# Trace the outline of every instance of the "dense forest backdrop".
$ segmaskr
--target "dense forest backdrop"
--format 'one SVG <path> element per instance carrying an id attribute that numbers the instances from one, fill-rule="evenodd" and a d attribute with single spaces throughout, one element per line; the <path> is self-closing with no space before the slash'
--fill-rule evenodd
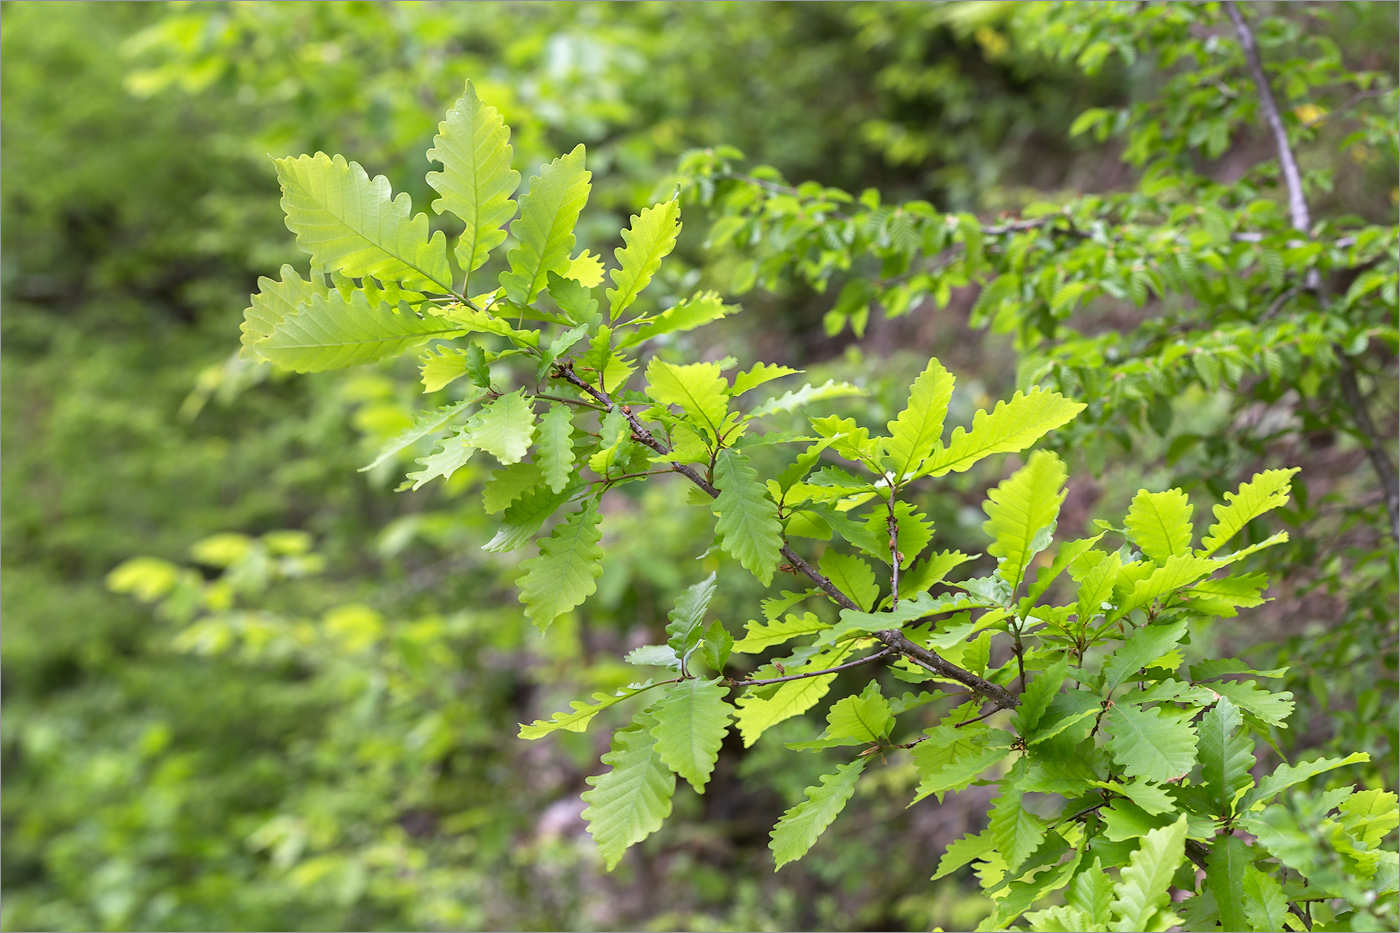
<path id="1" fill-rule="evenodd" d="M 1052 26 L 1074 20 L 1055 4 L 959 3 L 5 3 L 0 9 L 3 142 L 3 849 L 3 929 L 971 929 L 992 909 L 967 871 L 928 882 L 946 845 L 981 828 L 992 787 L 905 807 L 913 772 L 890 768 L 803 860 L 774 874 L 767 832 L 830 762 L 784 749 L 821 729 L 799 716 L 748 748 L 728 740 L 706 795 L 678 796 L 669 825 L 607 874 L 583 825 L 579 795 L 607 747 L 607 731 L 520 742 L 516 726 L 633 679 L 621 655 L 658 637 L 710 523 L 671 487 L 650 486 L 608 519 L 607 557 L 596 597 L 541 639 L 516 602 L 516 562 L 480 551 L 498 525 L 476 496 L 491 467 L 473 459 L 444 483 L 396 493 L 406 460 L 359 471 L 422 405 L 412 360 L 295 377 L 238 357 L 239 322 L 258 277 L 304 259 L 284 225 L 271 157 L 341 151 L 427 205 L 424 152 L 467 78 L 507 120 L 521 175 L 584 142 L 595 186 L 578 244 L 610 257 L 630 213 L 682 189 L 686 227 L 659 280 L 669 295 L 711 287 L 746 309 L 686 339 L 694 358 L 781 362 L 863 387 L 871 422 L 884 423 L 931 355 L 959 374 L 964 418 L 1012 392 L 1064 331 L 1003 323 L 975 277 L 897 300 L 860 282 L 894 280 L 871 257 L 784 265 L 799 209 L 725 199 L 735 180 L 877 192 L 876 204 L 917 200 L 993 222 L 1083 197 L 1133 191 L 1172 171 L 1283 203 L 1273 141 L 1257 110 L 1233 111 L 1229 74 L 1202 83 L 1221 121 L 1179 125 L 1182 139 L 1124 135 L 1112 116 L 1165 98 L 1190 68 L 1163 54 L 1055 54 Z M 1168 396 L 1114 396 L 1058 443 L 1072 473 L 1059 525 L 1077 534 L 1116 521 L 1135 489 L 1180 486 L 1211 501 L 1264 467 L 1300 467 L 1292 504 L 1273 520 L 1289 545 L 1258 555 L 1274 600 L 1196 633 L 1199 651 L 1282 668 L 1298 709 L 1270 738 L 1278 758 L 1367 751 L 1371 760 L 1329 781 L 1396 790 L 1396 498 L 1377 463 L 1396 460 L 1395 238 L 1329 283 L 1357 327 L 1335 326 L 1317 357 L 1238 359 L 1207 346 L 1213 322 L 1190 332 L 1208 352 Z M 1395 228 L 1397 8 L 1387 3 L 1258 4 L 1246 12 L 1279 17 L 1262 50 L 1274 62 L 1322 61 L 1311 42 L 1337 49 L 1336 70 L 1281 90 L 1320 224 Z M 995 461 L 952 477 L 924 506 L 950 547 L 985 550 L 980 502 L 1010 467 Z M 1079 368 L 1094 370 L 1087 342 L 1138 326 L 1142 308 L 1110 290 L 1074 309 Z M 738 636 L 763 592 L 737 576 L 712 606 Z M 1299 292 L 1280 279 L 1274 299 L 1248 302 L 1262 323 L 1289 318 Z M 1172 300 L 1155 286 L 1153 314 L 1171 329 Z M 1205 49 L 1220 37 L 1208 30 L 1182 35 Z M 1101 4 L 1131 23 L 1139 4 Z M 1360 90 L 1336 75 L 1372 74 Z"/>

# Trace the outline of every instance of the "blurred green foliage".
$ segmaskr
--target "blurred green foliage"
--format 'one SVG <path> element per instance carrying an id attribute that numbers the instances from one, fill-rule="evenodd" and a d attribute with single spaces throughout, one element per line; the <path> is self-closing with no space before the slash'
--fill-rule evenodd
<path id="1" fill-rule="evenodd" d="M 580 244 L 602 253 L 628 213 L 673 184 L 675 159 L 690 148 L 732 145 L 788 177 L 985 213 L 1129 179 L 1113 154 L 1066 130 L 1086 107 L 1116 108 L 1154 93 L 1161 78 L 1148 64 L 1112 65 L 1094 77 L 1015 42 L 1007 4 L 7 3 L 0 24 L 3 287 L 3 507 L 3 928 L 10 929 L 968 928 L 990 908 L 954 877 L 927 885 L 941 847 L 969 831 L 986 801 L 902 809 L 913 771 L 852 802 L 846 828 L 775 878 L 765 843 L 772 819 L 832 764 L 818 753 L 793 766 L 782 745 L 813 731 L 775 729 L 748 752 L 726 746 L 708 795 L 677 794 L 678 819 L 606 877 L 578 818 L 577 797 L 601 750 L 584 737 L 525 749 L 513 728 L 590 689 L 611 689 L 631 678 L 613 659 L 660 633 L 701 517 L 673 507 L 667 488 L 637 493 L 618 523 L 599 591 L 556 655 L 546 654 L 515 604 L 511 562 L 478 557 L 495 526 L 461 495 L 485 476 L 471 463 L 443 490 L 393 495 L 393 469 L 355 473 L 416 409 L 416 371 L 392 366 L 289 380 L 230 358 L 240 313 L 256 278 L 299 256 L 282 227 L 270 154 L 349 151 L 423 203 L 423 152 L 444 109 L 470 76 L 511 124 L 521 172 L 583 140 L 595 175 L 594 226 L 580 229 Z M 1231 654 L 1305 658 L 1292 737 L 1298 748 L 1369 747 L 1379 767 L 1366 782 L 1394 789 L 1395 563 L 1364 518 L 1345 513 L 1295 551 L 1294 564 L 1322 569 L 1274 614 L 1217 632 Z M 862 415 L 880 423 L 899 409 L 899 391 L 933 353 L 1000 394 L 1016 371 L 1009 339 L 967 335 L 967 302 L 873 326 L 863 346 L 820 331 L 835 298 L 792 279 L 744 299 L 753 313 L 684 347 L 695 357 L 736 352 L 808 365 L 810 379 L 850 378 L 871 390 Z M 1166 440 L 1139 430 L 1103 478 L 1076 477 L 1065 522 L 1089 523 L 1098 492 L 1175 481 Z M 1324 26 L 1351 65 L 1395 75 L 1394 8 L 1356 2 Z M 1339 170 L 1319 209 L 1394 224 L 1394 155 Z M 733 257 L 704 250 L 705 224 L 692 213 L 665 287 L 732 284 Z M 977 501 L 996 475 L 970 472 L 925 508 L 944 533 L 982 546 Z M 1175 407 L 1180 430 L 1205 437 L 1228 430 L 1226 391 L 1185 396 Z M 734 589 L 716 611 L 736 627 L 753 614 L 755 590 Z M 1320 459 L 1349 453 L 1324 424 L 1301 439 Z"/>

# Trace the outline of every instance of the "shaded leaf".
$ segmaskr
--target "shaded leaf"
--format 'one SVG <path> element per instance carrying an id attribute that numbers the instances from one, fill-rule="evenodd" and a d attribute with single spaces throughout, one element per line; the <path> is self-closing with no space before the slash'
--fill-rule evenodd
<path id="1" fill-rule="evenodd" d="M 523 574 L 517 582 L 527 615 L 542 632 L 559 616 L 579 605 L 598 588 L 596 581 L 602 574 L 600 563 L 602 558 L 600 520 L 596 500 L 587 500 L 580 511 L 571 514 L 554 528 L 548 537 L 541 540 L 539 556 L 520 563 Z"/>

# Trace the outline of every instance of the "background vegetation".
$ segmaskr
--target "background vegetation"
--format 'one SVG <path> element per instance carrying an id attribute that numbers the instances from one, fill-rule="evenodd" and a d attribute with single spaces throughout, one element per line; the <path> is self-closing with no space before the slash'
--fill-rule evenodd
<path id="1" fill-rule="evenodd" d="M 1135 189 L 1168 153 L 1209 183 L 1279 189 L 1249 173 L 1274 152 L 1257 113 L 1225 115 L 1246 127 L 1215 150 L 1208 133 L 1189 145 L 1108 137 L 1069 133 L 1084 110 L 1146 104 L 1171 91 L 1172 58 L 1109 56 L 1096 71 L 1037 42 L 1037 25 L 1074 22 L 1059 10 L 1001 4 L 36 4 L 3 5 L 3 510 L 3 908 L 5 929 L 970 928 L 991 909 L 967 877 L 927 881 L 945 844 L 979 827 L 989 787 L 903 809 L 912 774 L 889 773 L 887 793 L 863 793 L 807 859 L 773 875 L 767 829 L 830 762 L 783 749 L 821 726 L 789 722 L 750 749 L 726 745 L 707 795 L 677 797 L 679 818 L 606 875 L 578 815 L 607 732 L 526 746 L 514 727 L 634 677 L 616 661 L 627 648 L 657 640 L 705 519 L 651 488 L 614 516 L 599 594 L 545 647 L 514 601 L 515 566 L 479 552 L 496 527 L 470 494 L 488 469 L 472 461 L 445 486 L 397 494 L 395 464 L 356 473 L 417 409 L 417 370 L 389 365 L 289 379 L 235 359 L 237 326 L 256 278 L 299 256 L 283 224 L 269 155 L 344 151 L 425 204 L 422 152 L 467 77 L 510 123 L 521 173 L 584 141 L 596 186 L 579 244 L 609 256 L 628 214 L 681 181 L 712 176 L 720 191 L 689 190 L 685 232 L 660 286 L 676 295 L 704 285 L 742 296 L 747 314 L 700 331 L 687 348 L 695 357 L 781 361 L 866 386 L 878 423 L 931 354 L 958 373 L 972 404 L 1009 395 L 1033 344 L 1013 329 L 981 329 L 972 284 L 855 326 L 844 286 L 871 273 L 859 255 L 829 281 L 776 265 L 750 269 L 782 224 L 723 197 L 740 173 L 863 190 L 995 218 L 1040 203 Z M 1269 386 L 1264 373 L 1184 385 L 1169 410 L 1103 417 L 1104 450 L 1080 444 L 1061 527 L 1081 533 L 1139 486 L 1229 489 L 1260 466 L 1302 466 L 1288 554 L 1269 557 L 1276 601 L 1212 629 L 1221 653 L 1290 666 L 1299 709 L 1275 739 L 1288 754 L 1368 750 L 1373 762 L 1344 780 L 1395 790 L 1396 548 L 1363 435 L 1333 415 L 1348 402 L 1305 364 Z M 1300 149 L 1316 217 L 1330 223 L 1396 224 L 1394 98 L 1338 86 L 1285 98 L 1298 123 L 1336 112 Z M 1393 5 L 1289 4 L 1265 54 L 1290 62 L 1317 36 L 1334 42 L 1342 65 L 1395 80 L 1397 35 Z M 1394 271 L 1355 315 L 1380 322 L 1353 354 L 1383 447 L 1395 462 Z M 950 546 L 983 549 L 981 496 L 1006 470 L 965 473 L 926 506 Z M 1090 336 L 1137 325 L 1109 296 L 1075 318 Z M 713 608 L 737 632 L 759 595 L 736 582 Z M 714 162 L 686 152 L 725 144 L 743 152 Z M 1167 53 L 1210 35 L 1154 36 Z M 750 219 L 746 241 L 707 219 Z"/>

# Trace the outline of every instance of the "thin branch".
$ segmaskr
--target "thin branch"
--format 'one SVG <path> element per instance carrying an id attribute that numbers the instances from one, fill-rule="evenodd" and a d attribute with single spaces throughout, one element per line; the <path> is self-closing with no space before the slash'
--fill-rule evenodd
<path id="1" fill-rule="evenodd" d="M 1262 322 L 1272 317 L 1289 301 L 1303 290 L 1301 286 L 1295 285 L 1284 292 L 1275 299 L 1257 321 Z"/>
<path id="2" fill-rule="evenodd" d="M 589 408 L 601 411 L 606 411 L 601 405 L 578 399 L 570 399 L 565 397 L 536 392 L 533 397 L 558 402 L 570 405 Z"/>
<path id="3" fill-rule="evenodd" d="M 1373 468 L 1381 481 L 1385 507 L 1390 521 L 1392 537 L 1400 543 L 1400 477 L 1397 477 L 1396 468 L 1380 445 L 1380 435 L 1370 417 L 1366 402 L 1358 384 L 1355 370 L 1346 356 L 1339 356 L 1343 363 L 1338 372 L 1338 380 L 1343 396 L 1358 427 L 1365 436 L 1364 448 Z"/>
<path id="4" fill-rule="evenodd" d="M 1185 853 L 1190 860 L 1202 871 L 1210 871 L 1207 867 L 1207 860 L 1210 852 L 1200 843 L 1194 840 L 1187 839 L 1185 843 Z"/>
<path id="5" fill-rule="evenodd" d="M 1291 219 L 1294 227 L 1306 234 L 1311 225 L 1310 213 L 1305 198 L 1298 166 L 1288 139 L 1286 130 L 1261 61 L 1253 33 L 1245 21 L 1234 0 L 1226 0 L 1224 6 L 1239 36 L 1244 55 L 1259 95 L 1261 108 L 1273 134 L 1287 191 Z"/>
<path id="6" fill-rule="evenodd" d="M 960 683 L 1005 709 L 1016 708 L 1020 702 L 1018 698 L 1003 687 L 950 663 L 935 653 L 927 650 L 914 643 L 898 630 L 883 630 L 873 634 L 876 639 L 891 647 L 925 669 Z"/>
<path id="7" fill-rule="evenodd" d="M 893 649 L 886 647 L 871 655 L 827 669 L 807 672 L 774 678 L 758 680 L 739 680 L 725 678 L 730 687 L 753 687 L 799 680 L 838 672 L 860 666 L 883 658 L 893 653 Z"/>
<path id="8" fill-rule="evenodd" d="M 954 728 L 960 728 L 964 726 L 973 724 L 986 719 L 1002 711 L 1002 707 L 997 707 L 987 712 L 955 724 Z"/>
<path id="9" fill-rule="evenodd" d="M 1335 109 L 1305 122 L 1301 126 L 1305 129 L 1309 129 L 1340 116 L 1365 99 L 1383 96 L 1386 91 L 1379 89 L 1370 89 L 1356 92 L 1351 98 Z"/>
<path id="10" fill-rule="evenodd" d="M 1004 688 L 949 662 L 937 654 L 913 643 L 898 630 L 883 630 L 871 634 L 873 638 L 927 670 L 962 684 L 1003 708 L 1014 708 L 1019 705 L 1019 699 Z M 862 612 L 860 606 L 827 578 L 809 564 L 785 543 L 779 551 L 792 567 L 807 577 L 843 608 Z M 566 362 L 555 367 L 555 374 L 596 399 L 611 411 L 615 404 L 605 391 L 591 385 L 576 374 L 571 363 Z M 670 452 L 666 445 L 655 437 L 625 405 L 621 407 L 631 427 L 634 438 L 663 456 Z M 713 498 L 718 498 L 719 490 L 690 466 L 672 461 L 672 467 Z"/>
<path id="11" fill-rule="evenodd" d="M 658 476 L 673 472 L 675 471 L 669 468 L 660 470 L 627 473 L 614 476 L 604 476 L 599 479 L 591 481 L 590 485 L 595 485 L 599 483 L 611 484 L 627 479 L 638 478 L 650 476 Z"/>
<path id="12" fill-rule="evenodd" d="M 899 574 L 901 559 L 901 555 L 898 549 L 898 522 L 895 510 L 895 495 L 892 487 L 887 503 L 888 509 L 887 523 L 889 534 L 889 544 L 891 555 L 891 582 L 892 586 L 891 599 L 891 610 L 898 608 L 899 588 Z"/>

